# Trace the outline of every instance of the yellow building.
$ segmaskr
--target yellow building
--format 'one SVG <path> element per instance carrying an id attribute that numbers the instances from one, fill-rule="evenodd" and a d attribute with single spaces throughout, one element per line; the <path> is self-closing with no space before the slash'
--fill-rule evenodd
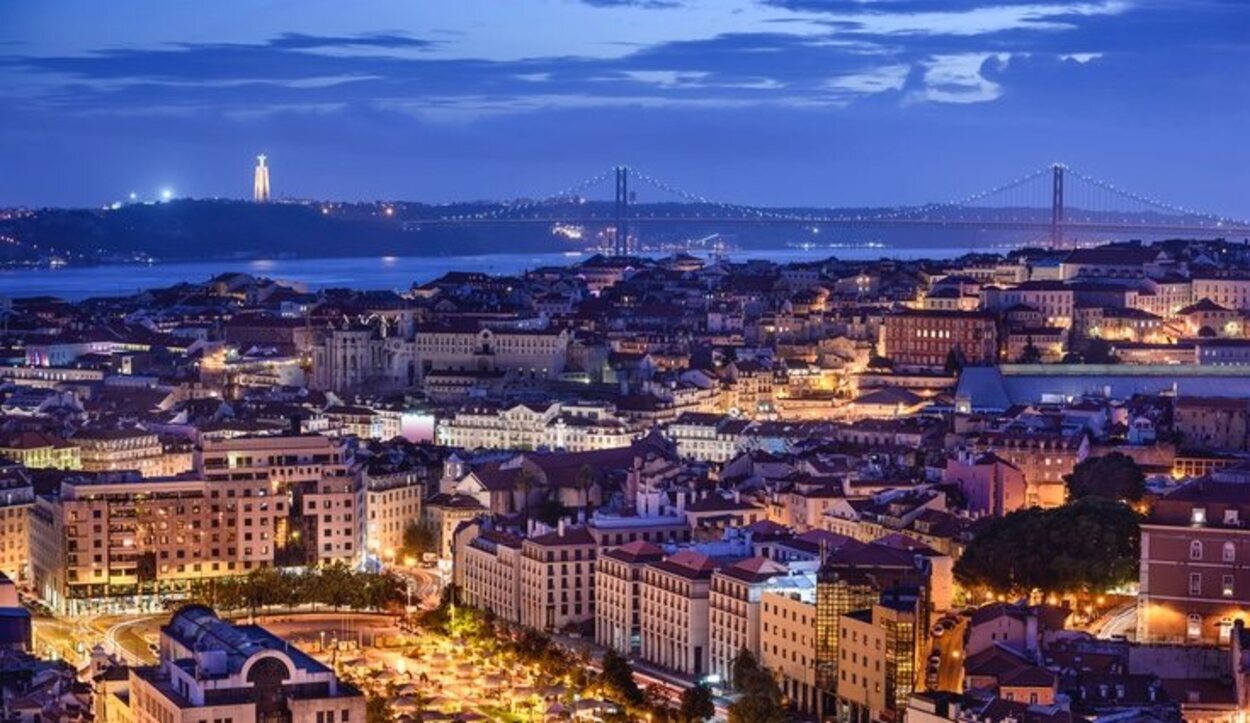
<path id="1" fill-rule="evenodd" d="M 47 469 L 76 470 L 81 468 L 81 457 L 79 447 L 51 434 L 35 431 L 28 431 L 15 434 L 0 442 L 0 457 L 14 461 L 32 469 Z"/>
<path id="2" fill-rule="evenodd" d="M 916 688 L 926 630 L 921 629 L 923 598 L 915 589 L 895 588 L 883 593 L 878 602 L 871 607 L 843 615 L 841 621 L 837 692 L 842 719 L 861 723 L 898 720 L 906 708 L 908 698 Z"/>

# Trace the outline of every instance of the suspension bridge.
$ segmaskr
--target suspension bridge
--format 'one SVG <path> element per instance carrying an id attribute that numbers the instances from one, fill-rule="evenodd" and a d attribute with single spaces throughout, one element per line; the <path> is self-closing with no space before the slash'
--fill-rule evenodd
<path id="1" fill-rule="evenodd" d="M 1068 238 L 1098 235 L 1250 237 L 1250 222 L 1184 207 L 1138 194 L 1057 162 L 994 187 L 950 201 L 895 208 L 852 210 L 820 210 L 758 207 L 720 201 L 680 188 L 635 168 L 616 166 L 549 196 L 496 205 L 474 212 L 411 220 L 409 226 L 496 224 L 537 224 L 602 225 L 610 232 L 614 252 L 629 252 L 632 227 L 689 224 L 724 227 L 774 225 L 798 225 L 816 228 L 877 228 L 956 229 L 1033 232 L 1057 248 Z M 589 200 L 587 194 L 611 181 L 615 183 L 611 202 Z M 637 187 L 659 194 L 654 201 L 638 202 Z"/>

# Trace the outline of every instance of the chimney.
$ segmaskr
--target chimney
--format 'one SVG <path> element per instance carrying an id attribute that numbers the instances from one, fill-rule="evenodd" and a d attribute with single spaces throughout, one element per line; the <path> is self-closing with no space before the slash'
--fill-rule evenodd
<path id="1" fill-rule="evenodd" d="M 557 529 L 557 533 L 559 537 L 563 537 L 565 533 L 566 523 L 566 518 L 562 517 L 558 520 Z"/>

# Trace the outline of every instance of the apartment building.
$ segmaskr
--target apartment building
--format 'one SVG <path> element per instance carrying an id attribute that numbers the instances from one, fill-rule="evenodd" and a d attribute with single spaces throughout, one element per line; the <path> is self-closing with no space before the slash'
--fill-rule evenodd
<path id="1" fill-rule="evenodd" d="M 724 681 L 732 680 L 732 663 L 742 649 L 750 652 L 758 659 L 760 655 L 760 598 L 769 583 L 776 576 L 788 574 L 788 568 L 780 563 L 761 557 L 753 557 L 716 569 L 712 575 L 708 599 L 709 659 L 709 672 Z"/>
<path id="2" fill-rule="evenodd" d="M 30 562 L 29 555 L 30 515 L 34 504 L 34 489 L 25 471 L 20 466 L 0 464 L 0 574 L 15 582 L 22 583 L 29 579 Z"/>
<path id="3" fill-rule="evenodd" d="M 275 562 L 275 520 L 288 514 L 286 499 L 273 494 L 266 481 L 250 479 L 209 481 L 198 475 L 144 479 L 133 473 L 102 473 L 63 480 L 55 493 L 37 496 L 31 518 L 31 578 L 40 596 L 61 613 L 80 614 L 95 610 L 126 609 L 156 605 L 164 596 L 188 591 L 192 585 L 210 578 L 240 575 Z"/>
<path id="4" fill-rule="evenodd" d="M 1009 431 L 992 431 L 982 433 L 969 440 L 975 453 L 992 453 L 1013 466 L 1023 474 L 1026 483 L 1025 506 L 1056 507 L 1066 502 L 1066 483 L 1064 478 L 1089 454 L 1089 438 L 1084 432 L 1071 433 L 1032 431 L 1023 432 Z"/>
<path id="5" fill-rule="evenodd" d="M 997 323 L 994 314 L 987 312 L 970 312 L 919 310 L 904 310 L 886 316 L 882 332 L 881 355 L 892 360 L 899 368 L 943 369 L 951 352 L 956 352 L 968 364 L 992 364 L 998 359 Z"/>
<path id="6" fill-rule="evenodd" d="M 1181 396 L 1175 399 L 1173 406 L 1173 430 L 1182 435 L 1184 446 L 1191 448 L 1224 451 L 1245 451 L 1250 448 L 1250 402 L 1246 398 Z"/>
<path id="7" fill-rule="evenodd" d="M 899 720 L 906 709 L 908 699 L 915 689 L 927 631 L 923 626 L 925 598 L 917 588 L 896 587 L 884 591 L 871 607 L 845 614 L 840 617 L 840 651 L 837 692 L 840 719 L 862 723 Z"/>
<path id="8" fill-rule="evenodd" d="M 556 631 L 583 625 L 594 618 L 594 585 L 598 546 L 585 526 L 569 526 L 562 519 L 554 530 L 526 538 L 522 543 L 520 573 L 521 603 L 520 624 L 537 630 Z"/>
<path id="9" fill-rule="evenodd" d="M 349 474 L 345 468 L 338 468 L 332 473 L 325 474 L 309 488 L 305 489 L 297 499 L 303 510 L 301 536 L 305 543 L 304 549 L 308 559 L 319 564 L 338 562 L 355 564 L 361 560 L 365 552 L 365 520 L 363 487 L 358 476 Z"/>
<path id="10" fill-rule="evenodd" d="M 638 654 L 641 649 L 641 604 L 643 571 L 648 565 L 661 561 L 664 556 L 663 550 L 655 544 L 639 540 L 601 552 L 596 564 L 595 595 L 595 643 L 626 655 Z"/>
<path id="11" fill-rule="evenodd" d="M 778 683 L 783 693 L 802 714 L 813 715 L 818 711 L 819 699 L 816 681 L 816 575 L 802 575 L 783 578 L 762 592 L 760 600 L 760 662 L 777 676 Z"/>
<path id="12" fill-rule="evenodd" d="M 81 470 L 91 472 L 108 472 L 130 470 L 138 471 L 143 477 L 166 477 L 181 474 L 192 470 L 194 463 L 192 451 L 189 445 L 165 445 L 157 434 L 138 428 L 119 429 L 87 427 L 77 431 L 70 440 L 80 448 Z"/>
<path id="13" fill-rule="evenodd" d="M 366 720 L 366 698 L 361 692 L 339 680 L 333 670 L 258 625 L 237 625 L 222 620 L 211 610 L 202 606 L 190 606 L 177 612 L 161 630 L 157 665 L 130 668 L 124 696 L 114 692 L 106 704 L 126 708 L 124 715 L 134 723 L 170 723 L 176 721 L 229 721 L 233 723 L 267 723 L 280 720 L 285 723 L 357 723 Z"/>
<path id="14" fill-rule="evenodd" d="M 640 600 L 641 616 L 641 636 L 640 655 L 646 661 L 681 675 L 700 678 L 709 672 L 709 599 L 712 575 L 716 566 L 711 557 L 692 550 L 683 550 L 663 560 L 648 564 L 643 570 Z"/>
<path id="15" fill-rule="evenodd" d="M 1155 500 L 1146 521 L 1142 523 L 1140 584 L 1137 639 L 1143 642 L 1155 642 L 1229 645 L 1234 621 L 1246 620 L 1250 610 L 1250 520 L 1250 467 L 1242 465 L 1215 471 L 1211 476 L 1187 483 L 1175 491 Z"/>
<path id="16" fill-rule="evenodd" d="M 1207 299 L 1226 308 L 1234 310 L 1250 310 L 1250 275 L 1243 273 L 1222 273 L 1218 274 L 1198 273 L 1192 278 L 1193 297 L 1195 301 Z"/>
<path id="17" fill-rule="evenodd" d="M 665 435 L 676 443 L 678 455 L 682 458 L 720 463 L 729 462 L 741 452 L 742 434 L 749 425 L 750 421 L 735 419 L 725 415 L 691 412 L 681 415 L 667 426 Z"/>
<path id="18" fill-rule="evenodd" d="M 246 481 L 266 483 L 271 494 L 283 498 L 288 513 L 278 520 L 276 534 L 284 562 L 288 564 L 318 564 L 336 561 L 354 563 L 362 559 L 365 549 L 364 491 L 360 476 L 351 472 L 346 463 L 346 449 L 341 441 L 317 435 L 283 435 L 273 436 L 238 437 L 221 440 L 204 440 L 197 454 L 197 467 L 208 482 Z"/>
<path id="19" fill-rule="evenodd" d="M 509 407 L 482 404 L 463 407 L 447 418 L 439 421 L 436 434 L 440 445 L 468 449 L 503 449 L 532 450 L 542 447 L 577 452 L 626 447 L 645 431 L 647 426 L 618 413 L 615 406 L 609 403 L 557 403 L 546 405 L 515 404 Z"/>
<path id="20" fill-rule="evenodd" d="M 848 639 L 841 633 L 846 615 L 874 608 L 885 591 L 898 587 L 915 588 L 926 598 L 917 604 L 920 629 L 927 630 L 930 606 L 928 599 L 930 569 L 927 557 L 885 545 L 847 542 L 826 558 L 817 575 L 816 612 L 816 681 L 820 694 L 819 705 L 823 714 L 833 710 L 842 694 L 842 646 Z M 862 686 L 862 678 L 856 677 L 857 685 Z"/>
<path id="21" fill-rule="evenodd" d="M 1034 280 L 1024 282 L 1010 288 L 988 287 L 982 290 L 983 305 L 988 310 L 1002 312 L 1019 305 L 1027 306 L 1041 313 L 1042 326 L 1066 329 L 1071 327 L 1075 302 L 1073 289 L 1060 281 L 1050 280 Z"/>
<path id="22" fill-rule="evenodd" d="M 81 469 L 81 455 L 79 447 L 50 433 L 34 431 L 26 431 L 13 434 L 0 440 L 0 458 L 19 463 L 31 469 L 45 469 L 76 470 Z"/>
<path id="23" fill-rule="evenodd" d="M 502 620 L 514 623 L 521 623 L 521 590 L 520 586 L 522 545 L 521 538 L 510 533 L 483 528 L 479 522 L 464 524 L 457 530 L 455 545 L 454 581 L 461 591 L 461 600 L 464 604 L 482 611 L 491 611 Z"/>
<path id="24" fill-rule="evenodd" d="M 364 490 L 364 512 L 366 516 L 365 543 L 367 553 L 388 562 L 397 561 L 398 551 L 404 546 L 404 534 L 410 524 L 419 523 L 422 515 L 422 502 L 426 487 L 423 471 L 407 471 L 372 474 L 365 470 L 362 482 Z"/>

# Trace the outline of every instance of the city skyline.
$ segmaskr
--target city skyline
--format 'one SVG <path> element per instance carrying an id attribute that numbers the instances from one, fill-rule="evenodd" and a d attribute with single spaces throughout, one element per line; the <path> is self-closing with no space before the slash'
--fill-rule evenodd
<path id="1" fill-rule="evenodd" d="M 12 12 L 0 39 L 7 49 L 0 61 L 11 112 L 0 122 L 0 151 L 15 169 L 0 186 L 2 204 L 97 206 L 146 189 L 172 188 L 178 196 L 246 198 L 248 161 L 260 147 L 283 165 L 283 197 L 433 201 L 537 195 L 613 163 L 642 166 L 708 196 L 755 204 L 844 206 L 936 202 L 1060 159 L 1158 198 L 1233 216 L 1250 215 L 1243 196 L 1247 150 L 1235 141 L 1247 107 L 1244 79 L 1228 70 L 1244 63 L 1247 52 L 1236 37 L 1248 10 L 1228 2 L 756 2 L 597 2 L 476 3 L 460 7 L 374 5 L 350 16 L 327 4 L 311 4 L 296 17 L 271 4 L 242 16 L 229 6 L 211 20 L 192 9 L 147 5 L 102 9 L 61 2 Z"/>

